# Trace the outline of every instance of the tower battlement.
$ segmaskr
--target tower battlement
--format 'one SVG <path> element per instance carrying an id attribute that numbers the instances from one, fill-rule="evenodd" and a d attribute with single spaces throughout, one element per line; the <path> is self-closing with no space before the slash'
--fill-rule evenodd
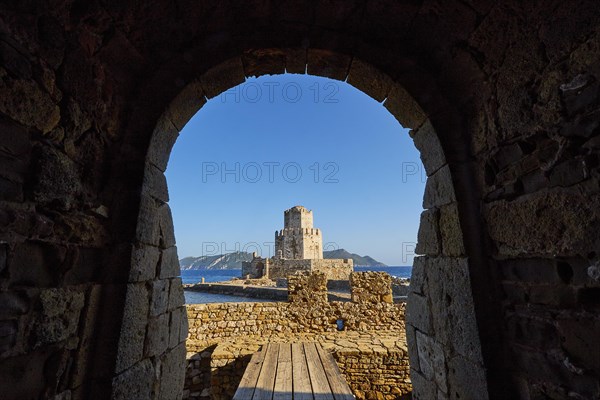
<path id="1" fill-rule="evenodd" d="M 322 239 L 319 228 L 313 228 L 313 212 L 302 206 L 296 206 L 284 211 L 284 229 L 275 232 L 275 254 L 281 254 L 284 259 L 322 259 Z"/>
<path id="2" fill-rule="evenodd" d="M 313 228 L 313 214 L 312 210 L 309 210 L 302 206 L 296 206 L 284 211 L 284 228 Z"/>

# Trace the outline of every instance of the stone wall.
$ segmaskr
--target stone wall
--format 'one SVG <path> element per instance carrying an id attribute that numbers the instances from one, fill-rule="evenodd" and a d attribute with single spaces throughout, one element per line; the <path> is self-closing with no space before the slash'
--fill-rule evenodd
<path id="1" fill-rule="evenodd" d="M 349 302 L 338 302 L 322 303 L 312 306 L 305 303 L 269 302 L 259 303 L 219 303 L 187 305 L 187 311 L 189 326 L 189 339 L 200 341 L 215 339 L 225 339 L 245 335 L 262 335 L 266 336 L 293 333 L 310 333 L 337 332 L 337 320 L 344 320 L 345 330 L 351 331 L 390 330 L 399 331 L 404 329 L 404 304 L 381 303 L 377 304 L 361 304 Z"/>
<path id="2" fill-rule="evenodd" d="M 267 342 L 317 341 L 323 344 L 337 343 L 337 347 L 331 349 L 350 385 L 359 399 L 367 398 L 365 393 L 370 392 L 369 396 L 380 396 L 385 399 L 399 399 L 398 391 L 405 395 L 411 391 L 404 323 L 404 305 L 384 303 L 372 305 L 343 302 L 317 303 L 319 306 L 312 307 L 306 303 L 221 303 L 187 306 L 190 331 L 187 343 L 188 363 L 184 395 L 189 399 L 207 399 L 209 395 L 216 399 L 229 399 L 235 391 L 252 354 Z M 338 331 L 338 320 L 344 321 L 344 331 Z M 381 351 L 388 351 L 389 357 L 382 358 Z M 380 364 L 384 360 L 387 364 Z"/>
<path id="3" fill-rule="evenodd" d="M 242 266 L 241 277 L 244 279 L 248 278 L 253 279 L 261 278 L 265 276 L 269 277 L 269 269 L 268 271 L 269 264 L 267 259 L 261 257 L 253 256 L 253 259 L 250 261 L 243 261 Z"/>
<path id="4" fill-rule="evenodd" d="M 303 272 L 299 272 L 288 276 L 287 280 L 288 296 L 288 301 L 291 303 L 304 303 L 308 306 L 317 307 L 319 303 L 327 303 L 328 298 L 327 295 L 327 278 L 325 273 L 319 272 L 310 274 Z"/>
<path id="5" fill-rule="evenodd" d="M 186 398 L 195 399 L 205 398 L 209 393 L 216 399 L 230 399 L 237 386 L 251 355 L 267 342 L 318 341 L 332 351 L 348 381 L 359 399 L 370 398 L 375 395 L 385 399 L 394 399 L 411 392 L 404 324 L 404 304 L 390 304 L 385 296 L 361 297 L 362 302 L 327 302 L 327 280 L 324 273 L 309 274 L 299 273 L 290 276 L 288 282 L 289 302 L 267 303 L 223 303 L 188 305 L 189 335 L 187 344 L 188 356 L 188 370 L 185 389 Z M 360 282 L 361 291 L 371 287 L 378 292 L 391 293 L 389 274 L 356 273 L 355 282 Z M 380 289 L 387 285 L 387 291 Z"/>
<path id="6" fill-rule="evenodd" d="M 384 272 L 378 272 L 368 271 L 370 272 L 354 273 L 350 274 L 351 297 L 352 301 L 357 303 L 376 304 L 382 302 L 393 303 L 392 284 L 392 279 L 390 275 Z"/>
<path id="7" fill-rule="evenodd" d="M 418 252 L 407 312 L 416 395 L 426 398 L 491 398 L 598 397 L 600 376 L 596 342 L 598 327 L 599 198 L 600 10 L 596 0 L 526 2 L 517 0 L 470 2 L 454 0 L 426 2 L 380 0 L 376 2 L 258 2 L 245 4 L 159 1 L 80 2 L 38 0 L 34 2 L 0 2 L 0 289 L 5 308 L 0 321 L 1 398 L 46 397 L 147 399 L 156 396 L 174 398 L 182 346 L 170 342 L 162 354 L 147 356 L 146 342 L 158 320 L 169 321 L 170 339 L 184 331 L 181 304 L 170 303 L 161 287 L 178 289 L 176 254 L 164 173 L 172 146 L 184 125 L 207 101 L 252 76 L 284 73 L 307 73 L 347 82 L 377 100 L 408 129 L 420 151 L 427 176 Z M 445 375 L 434 376 L 426 365 L 436 359 Z M 66 321 L 56 321 L 56 309 L 65 309 Z M 432 358 L 418 350 L 430 347 L 439 356 Z M 151 298 L 158 311 L 149 315 Z"/>
<path id="8" fill-rule="evenodd" d="M 317 259 L 295 260 L 271 258 L 268 265 L 269 275 L 270 279 L 284 278 L 297 272 L 322 272 L 326 274 L 328 280 L 348 280 L 353 269 L 353 261 L 350 259 Z"/>

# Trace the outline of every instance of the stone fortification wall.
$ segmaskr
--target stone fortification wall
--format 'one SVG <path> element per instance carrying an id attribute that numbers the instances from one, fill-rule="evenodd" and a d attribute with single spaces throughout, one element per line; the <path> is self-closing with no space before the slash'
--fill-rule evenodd
<path id="1" fill-rule="evenodd" d="M 322 242 L 322 236 L 319 228 L 286 228 L 275 232 L 275 254 L 287 259 L 323 259 Z"/>
<path id="2" fill-rule="evenodd" d="M 375 304 L 380 302 L 393 303 L 392 283 L 392 279 L 390 275 L 384 272 L 377 272 L 367 271 L 369 272 L 352 273 L 350 276 L 350 283 L 353 302 L 362 303 L 373 303 Z"/>
<path id="3" fill-rule="evenodd" d="M 363 291 L 373 287 L 377 292 L 377 296 L 356 296 L 354 302 L 327 302 L 327 276 L 323 273 L 299 273 L 289 277 L 288 286 L 289 302 L 251 303 L 221 303 L 188 305 L 189 335 L 187 344 L 188 356 L 188 366 L 184 399 L 228 399 L 233 395 L 252 354 L 260 349 L 263 344 L 270 342 L 316 341 L 332 352 L 357 398 L 398 399 L 411 391 L 404 321 L 404 304 L 395 304 L 385 301 L 388 297 L 380 295 L 387 283 L 389 294 L 389 275 L 356 273 L 353 280 Z"/>
<path id="4" fill-rule="evenodd" d="M 187 309 L 189 325 L 189 339 L 199 341 L 217 339 L 227 339 L 245 335 L 259 335 L 266 336 L 283 334 L 337 332 L 337 320 L 343 320 L 345 330 L 361 331 L 378 330 L 388 331 L 393 330 L 399 331 L 404 329 L 404 303 L 394 304 L 387 303 L 373 304 L 363 304 L 348 302 L 327 302 L 308 307 L 306 303 L 269 302 L 267 303 L 219 303 L 188 305 Z"/>
<path id="5" fill-rule="evenodd" d="M 304 260 L 274 259 L 269 259 L 268 269 L 269 271 L 269 278 L 274 279 L 285 278 L 298 272 L 324 272 L 329 280 L 348 280 L 353 270 L 353 261 L 350 259 L 309 259 Z"/>

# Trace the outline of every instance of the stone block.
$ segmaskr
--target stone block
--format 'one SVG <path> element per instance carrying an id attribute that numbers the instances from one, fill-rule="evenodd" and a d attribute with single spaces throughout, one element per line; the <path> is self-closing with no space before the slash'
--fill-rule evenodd
<path id="1" fill-rule="evenodd" d="M 465 251 L 463 241 L 462 229 L 460 224 L 458 208 L 456 203 L 453 203 L 440 208 L 440 212 L 439 227 L 441 236 L 442 252 L 444 256 L 454 257 L 465 256 Z"/>
<path id="2" fill-rule="evenodd" d="M 167 185 L 166 178 L 163 172 L 157 167 L 151 163 L 146 163 L 144 170 L 143 193 L 154 198 L 163 202 L 168 202 L 169 198 Z"/>
<path id="3" fill-rule="evenodd" d="M 412 325 L 407 324 L 405 327 L 406 333 L 406 339 L 408 347 L 408 352 L 410 364 L 411 368 L 419 372 L 422 372 L 420 366 L 419 359 L 419 355 L 417 343 L 416 330 Z"/>
<path id="4" fill-rule="evenodd" d="M 173 247 L 167 248 L 161 251 L 160 266 L 160 270 L 159 275 L 160 279 L 172 278 L 180 275 L 180 271 L 179 262 L 177 254 L 177 249 L 174 245 Z"/>
<path id="5" fill-rule="evenodd" d="M 582 181 L 588 177 L 589 173 L 585 161 L 581 159 L 576 160 L 570 160 L 559 164 L 551 170 L 549 179 L 551 186 L 558 186 L 567 187 Z"/>
<path id="6" fill-rule="evenodd" d="M 166 169 L 172 148 L 179 134 L 179 130 L 173 124 L 170 119 L 163 117 L 158 122 L 152 134 L 146 158 L 148 162 L 156 166 L 159 170 L 164 172 Z"/>
<path id="7" fill-rule="evenodd" d="M 185 306 L 180 308 L 181 312 L 181 317 L 179 333 L 179 342 L 181 343 L 185 342 L 188 336 L 189 332 L 189 322 Z"/>
<path id="8" fill-rule="evenodd" d="M 0 303 L 2 306 L 0 309 L 0 320 L 5 319 L 14 318 L 25 314 L 29 311 L 31 302 L 29 298 L 25 292 L 21 291 L 4 291 L 0 293 Z"/>
<path id="9" fill-rule="evenodd" d="M 149 294 L 144 283 L 126 284 L 127 288 L 119 342 L 115 370 L 119 373 L 139 362 L 142 358 L 143 354 L 146 330 L 148 320 L 149 304 Z"/>
<path id="10" fill-rule="evenodd" d="M 423 202 L 423 208 L 427 209 L 440 206 L 451 203 L 456 201 L 452 178 L 448 164 L 434 173 L 427 179 Z"/>
<path id="11" fill-rule="evenodd" d="M 425 268 L 427 283 L 427 296 L 431 306 L 431 310 L 433 330 L 432 336 L 445 346 L 451 346 L 457 353 L 477 362 L 481 360 L 481 352 L 472 293 L 468 262 L 467 258 L 435 258 L 428 259 Z"/>
<path id="12" fill-rule="evenodd" d="M 155 372 L 152 363 L 149 359 L 144 359 L 127 370 L 116 376 L 112 381 L 112 395 L 111 400 L 127 400 L 131 399 L 142 400 L 151 400 L 153 384 L 155 377 Z"/>
<path id="13" fill-rule="evenodd" d="M 436 382 L 437 387 L 445 393 L 447 393 L 447 371 L 444 348 L 435 339 L 428 336 L 419 331 L 416 331 L 416 338 L 420 371 L 427 380 Z"/>
<path id="14" fill-rule="evenodd" d="M 136 232 L 136 239 L 144 244 L 158 247 L 160 240 L 160 229 L 159 222 L 160 218 L 159 211 L 158 202 L 148 195 L 142 194 L 140 197 L 140 202 Z"/>
<path id="15" fill-rule="evenodd" d="M 96 361 L 91 355 L 94 342 L 97 333 L 96 326 L 100 312 L 101 302 L 101 285 L 97 284 L 92 286 L 87 290 L 86 297 L 86 304 L 81 316 L 79 344 L 74 359 L 74 366 L 71 378 L 72 385 L 76 387 L 81 385 L 86 377 L 90 377 L 86 374 L 92 363 Z"/>
<path id="16" fill-rule="evenodd" d="M 348 55 L 337 54 L 326 50 L 314 49 L 308 49 L 307 58 L 307 74 L 326 77 L 342 81 L 346 80 L 350 65 L 351 59 Z"/>
<path id="17" fill-rule="evenodd" d="M 184 292 L 181 278 L 174 278 L 170 280 L 170 285 L 168 305 L 168 310 L 171 311 L 175 309 L 184 305 L 185 301 Z"/>
<path id="18" fill-rule="evenodd" d="M 439 255 L 441 247 L 440 240 L 440 234 L 438 225 L 439 215 L 439 211 L 436 209 L 422 211 L 418 233 L 418 239 L 415 251 L 416 254 L 423 254 L 433 256 Z"/>
<path id="19" fill-rule="evenodd" d="M 385 102 L 384 106 L 398 121 L 403 127 L 411 129 L 418 129 L 426 120 L 427 116 L 411 95 L 398 83 L 394 83 L 390 89 Z"/>
<path id="20" fill-rule="evenodd" d="M 489 398 L 487 387 L 487 383 L 485 371 L 483 367 L 457 354 L 448 361 L 448 380 L 450 399 L 480 399 L 485 400 Z"/>
<path id="21" fill-rule="evenodd" d="M 152 282 L 152 289 L 150 309 L 150 316 L 156 316 L 163 313 L 167 311 L 168 304 L 169 298 L 169 281 L 166 279 L 160 279 Z"/>
<path id="22" fill-rule="evenodd" d="M 285 65 L 287 73 L 298 74 L 303 74 L 306 72 L 307 58 L 307 49 L 303 48 L 289 48 L 285 50 L 286 56 Z"/>
<path id="23" fill-rule="evenodd" d="M 425 256 L 423 257 L 415 257 L 413 260 L 413 266 L 411 274 L 411 278 L 409 288 L 410 291 L 421 295 L 425 295 L 427 291 L 426 288 L 426 283 L 425 266 L 429 257 Z"/>
<path id="24" fill-rule="evenodd" d="M 146 334 L 146 338 L 144 354 L 145 357 L 150 357 L 162 354 L 167 349 L 169 342 L 169 314 L 162 314 L 158 316 L 150 318 L 148 322 L 148 329 Z"/>
<path id="25" fill-rule="evenodd" d="M 174 310 L 170 313 L 169 336 L 169 348 L 174 348 L 182 342 L 181 338 L 182 334 L 181 330 L 184 325 L 183 319 L 187 317 L 185 308 L 181 307 Z"/>
<path id="26" fill-rule="evenodd" d="M 388 303 L 393 303 L 393 299 L 391 283 L 391 276 L 384 272 L 379 272 L 370 271 L 366 272 L 354 272 L 350 274 L 350 282 L 352 297 L 352 302 L 363 304 L 375 304 L 383 302 Z"/>
<path id="27" fill-rule="evenodd" d="M 348 76 L 347 82 L 379 102 L 382 102 L 387 96 L 392 84 L 392 80 L 390 77 L 371 65 L 353 57 Z"/>
<path id="28" fill-rule="evenodd" d="M 498 254 L 504 256 L 515 256 L 529 254 L 548 255 L 552 257 L 561 256 L 565 257 L 574 256 L 587 257 L 590 249 L 600 248 L 600 210 L 594 205 L 600 203 L 600 195 L 583 196 L 577 193 L 558 189 L 541 193 L 537 193 L 511 201 L 502 200 L 487 205 L 483 210 L 490 236 L 496 245 Z"/>
<path id="29" fill-rule="evenodd" d="M 590 315 L 567 316 L 566 314 L 558 318 L 558 327 L 562 341 L 561 345 L 567 354 L 570 362 L 587 370 L 594 371 L 595 374 L 600 374 L 600 346 L 598 346 L 598 341 L 597 334 L 600 330 L 600 321 Z"/>
<path id="30" fill-rule="evenodd" d="M 500 171 L 511 164 L 515 163 L 521 159 L 524 155 L 522 147 L 517 143 L 512 144 L 500 147 L 497 151 L 492 157 L 496 166 Z"/>
<path id="31" fill-rule="evenodd" d="M 161 372 L 160 385 L 159 400 L 177 400 L 181 398 L 185 378 L 186 354 L 185 344 L 183 343 L 166 353 L 161 359 Z"/>
<path id="32" fill-rule="evenodd" d="M 0 275 L 4 271 L 7 266 L 7 244 L 1 243 L 0 244 Z"/>
<path id="33" fill-rule="evenodd" d="M 431 312 L 427 298 L 424 296 L 411 292 L 408 296 L 406 311 L 406 323 L 425 333 L 433 333 L 432 324 L 432 319 Z"/>
<path id="34" fill-rule="evenodd" d="M 36 180 L 32 188 L 34 199 L 43 204 L 53 204 L 63 210 L 68 210 L 72 208 L 82 191 L 80 171 L 79 166 L 64 153 L 48 146 L 42 146 L 38 155 L 36 168 L 39 172 L 36 177 Z"/>
<path id="35" fill-rule="evenodd" d="M 60 121 L 60 108 L 46 91 L 33 80 L 12 79 L 7 76 L 5 69 L 0 69 L 0 112 L 23 125 L 35 128 L 44 133 L 50 132 Z"/>
<path id="36" fill-rule="evenodd" d="M 232 58 L 208 70 L 199 78 L 202 85 L 203 91 L 207 98 L 212 98 L 231 88 L 245 82 L 245 77 L 243 65 L 240 58 Z"/>
<path id="37" fill-rule="evenodd" d="M 560 338 L 554 325 L 554 321 L 546 320 L 546 321 L 538 316 L 532 316 L 525 313 L 511 313 L 505 317 L 505 321 L 507 337 L 510 337 L 513 342 L 534 348 L 556 348 L 560 347 Z"/>
<path id="38" fill-rule="evenodd" d="M 80 287 L 73 287 L 71 288 L 47 289 L 40 292 L 40 300 L 41 314 L 35 325 L 36 346 L 67 340 L 78 331 L 80 314 L 85 302 L 85 296 Z"/>
<path id="39" fill-rule="evenodd" d="M 135 282 L 146 281 L 154 278 L 156 274 L 161 252 L 158 247 L 144 244 L 132 245 L 131 256 L 131 268 L 129 276 L 129 282 Z"/>
<path id="40" fill-rule="evenodd" d="M 412 397 L 413 400 L 428 400 L 435 399 L 437 390 L 435 383 L 431 380 L 426 379 L 423 375 L 411 368 L 410 372 L 410 376 L 412 383 L 413 388 Z"/>
<path id="41" fill-rule="evenodd" d="M 0 355 L 8 351 L 14 347 L 17 341 L 18 327 L 16 320 L 8 320 L 4 321 L 0 321 Z"/>
<path id="42" fill-rule="evenodd" d="M 164 203 L 158 207 L 158 211 L 160 232 L 160 240 L 159 244 L 162 249 L 166 249 L 170 248 L 175 245 L 176 241 L 175 240 L 173 223 L 171 210 L 168 204 Z"/>
<path id="43" fill-rule="evenodd" d="M 242 57 L 242 61 L 244 69 L 244 73 L 246 77 L 268 75 L 277 75 L 285 73 L 286 59 L 286 52 L 280 49 L 254 49 L 245 51 Z"/>
<path id="44" fill-rule="evenodd" d="M 412 135 L 415 146 L 419 151 L 427 176 L 430 176 L 446 164 L 445 154 L 437 134 L 434 129 L 429 119 L 427 119 Z"/>
<path id="45" fill-rule="evenodd" d="M 504 280 L 533 283 L 562 283 L 556 264 L 556 260 L 552 259 L 532 258 L 524 258 L 522 259 L 510 259 L 499 261 L 499 265 L 501 269 Z"/>
<path id="46" fill-rule="evenodd" d="M 317 272 L 311 274 L 306 272 L 297 272 L 296 274 L 288 276 L 288 301 L 291 303 L 327 303 L 327 278 L 325 273 Z"/>
<path id="47" fill-rule="evenodd" d="M 201 82 L 198 80 L 194 80 L 185 86 L 169 106 L 166 112 L 166 116 L 179 131 L 181 131 L 187 123 L 202 107 L 206 102 L 206 97 L 205 97 Z"/>

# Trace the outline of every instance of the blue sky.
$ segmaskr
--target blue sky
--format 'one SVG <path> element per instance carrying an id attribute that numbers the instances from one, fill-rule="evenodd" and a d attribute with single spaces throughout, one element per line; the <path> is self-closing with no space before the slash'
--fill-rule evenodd
<path id="1" fill-rule="evenodd" d="M 258 251 L 264 256 L 271 256 L 275 230 L 283 229 L 283 210 L 300 204 L 314 211 L 314 226 L 322 229 L 325 249 L 342 248 L 361 255 L 368 255 L 389 265 L 411 265 L 422 205 L 425 178 L 419 155 L 408 133 L 382 105 L 347 83 L 308 75 L 287 74 L 249 79 L 243 84 L 209 100 L 184 128 L 173 149 L 166 172 L 179 256 L 198 256 L 239 250 Z"/>

